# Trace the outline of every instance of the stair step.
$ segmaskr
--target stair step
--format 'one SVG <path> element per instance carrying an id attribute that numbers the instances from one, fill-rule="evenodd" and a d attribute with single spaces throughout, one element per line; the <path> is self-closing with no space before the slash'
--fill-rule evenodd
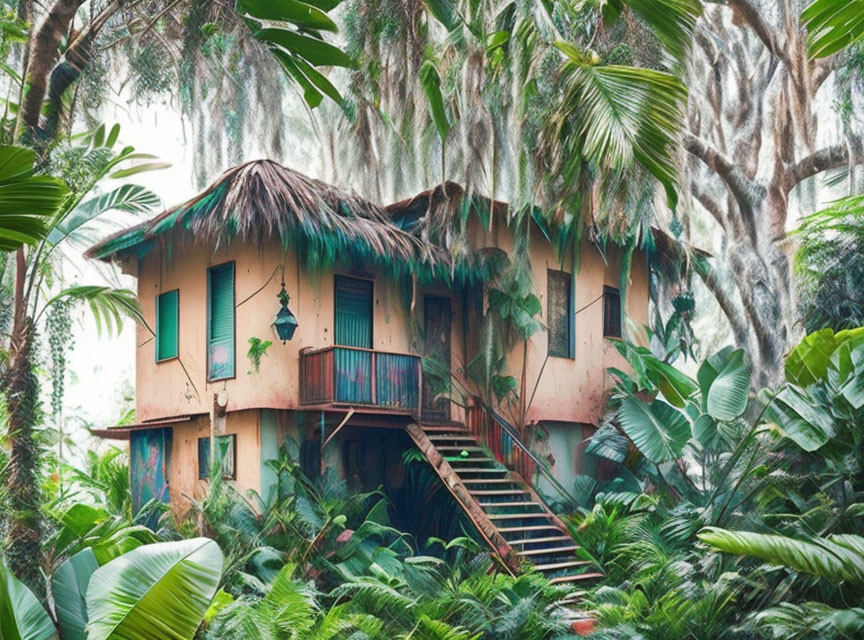
<path id="1" fill-rule="evenodd" d="M 429 440 L 433 441 L 452 440 L 456 440 L 471 441 L 477 444 L 478 440 L 473 434 L 467 433 L 462 433 L 446 435 L 434 434 L 434 433 L 427 436 Z"/>
<path id="2" fill-rule="evenodd" d="M 479 506 L 483 508 L 505 508 L 528 507 L 533 506 L 542 508 L 542 505 L 536 502 L 530 501 L 525 501 L 523 502 L 480 502 Z"/>
<path id="3" fill-rule="evenodd" d="M 523 539 L 508 541 L 508 544 L 512 547 L 516 545 L 533 544 L 538 543 L 557 542 L 568 541 L 573 542 L 571 537 L 562 535 L 561 536 L 557 536 Z M 523 553 L 518 551 L 517 551 L 517 553 Z"/>
<path id="4" fill-rule="evenodd" d="M 448 445 L 446 446 L 435 446 L 440 451 L 483 451 L 483 448 L 478 446 L 460 446 Z"/>
<path id="5" fill-rule="evenodd" d="M 567 546 L 546 548 L 520 551 L 516 552 L 521 556 L 532 556 L 557 555 L 563 553 L 573 553 L 579 549 L 579 545 L 569 545 Z"/>
<path id="6" fill-rule="evenodd" d="M 577 561 L 570 561 L 555 563 L 540 565 L 535 565 L 535 569 L 539 571 L 550 571 L 581 566 L 589 565 L 591 561 L 583 560 Z"/>
<path id="7" fill-rule="evenodd" d="M 559 530 L 557 526 L 551 524 L 549 525 L 536 525 L 516 527 L 506 528 L 499 528 L 499 532 L 504 533 L 514 533 L 534 531 L 555 530 Z"/>
<path id="8" fill-rule="evenodd" d="M 467 479 L 462 479 L 463 484 L 510 484 L 517 485 L 516 481 L 510 478 L 469 478 Z"/>
<path id="9" fill-rule="evenodd" d="M 512 490 L 473 490 L 469 491 L 470 494 L 476 496 L 487 496 L 528 495 L 527 491 L 516 489 Z"/>
<path id="10" fill-rule="evenodd" d="M 498 474 L 500 473 L 509 474 L 509 470 L 505 469 L 492 468 L 476 467 L 469 467 L 467 468 L 458 468 L 453 470 L 460 474 L 463 473 L 494 473 Z"/>
<path id="11" fill-rule="evenodd" d="M 421 425 L 422 430 L 427 433 L 433 432 L 434 433 L 451 433 L 463 435 L 468 433 L 466 430 L 460 427 L 451 425 Z"/>
<path id="12" fill-rule="evenodd" d="M 549 580 L 551 584 L 557 584 L 580 581 L 604 578 L 604 575 L 600 573 L 583 573 L 581 574 L 577 574 L 557 577 Z"/>
<path id="13" fill-rule="evenodd" d="M 487 457 L 469 457 L 465 458 L 458 456 L 448 456 L 444 457 L 450 462 L 463 462 L 467 463 L 472 462 L 482 462 L 491 463 L 495 464 L 496 462 L 493 458 Z"/>
<path id="14" fill-rule="evenodd" d="M 527 513 L 505 514 L 487 514 L 487 517 L 491 520 L 514 520 L 537 519 L 549 519 L 554 517 L 544 511 L 539 513 Z"/>

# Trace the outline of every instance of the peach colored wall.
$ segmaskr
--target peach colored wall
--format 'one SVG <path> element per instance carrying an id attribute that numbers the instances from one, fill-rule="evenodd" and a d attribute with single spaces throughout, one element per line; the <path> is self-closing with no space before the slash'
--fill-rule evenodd
<path id="1" fill-rule="evenodd" d="M 191 423 L 173 427 L 172 449 L 169 467 L 169 481 L 170 499 L 176 514 L 181 517 L 191 507 L 187 495 L 199 500 L 205 497 L 208 481 L 198 478 L 198 439 L 210 436 L 209 416 L 203 416 L 196 419 Z M 227 414 L 225 435 L 236 434 L 236 479 L 231 483 L 242 492 L 251 489 L 259 492 L 261 482 L 259 412 L 255 410 L 247 410 Z"/>
<path id="2" fill-rule="evenodd" d="M 575 282 L 573 308 L 575 312 L 575 358 L 547 357 L 549 336 L 545 330 L 535 333 L 528 343 L 526 387 L 529 398 L 537 384 L 537 390 L 527 416 L 527 422 L 546 420 L 593 423 L 602 415 L 606 393 L 612 381 L 606 369 L 611 366 L 623 368 L 625 364 L 612 343 L 603 337 L 603 285 L 619 288 L 622 250 L 611 244 L 603 253 L 592 243 L 583 237 L 579 251 L 579 266 Z M 559 261 L 553 247 L 535 227 L 530 238 L 530 266 L 534 290 L 542 305 L 541 322 L 547 323 L 547 270 L 561 270 L 572 273 L 572 254 Z M 643 251 L 636 251 L 633 256 L 626 302 L 626 313 L 631 320 L 640 326 L 648 323 L 649 300 L 648 267 Z M 507 226 L 498 223 L 491 231 L 481 228 L 476 222 L 470 231 L 475 246 L 500 248 L 512 256 L 514 245 L 513 234 Z M 523 351 L 520 343 L 508 356 L 507 373 L 521 379 Z"/>
<path id="3" fill-rule="evenodd" d="M 156 364 L 153 337 L 144 327 L 138 330 L 136 409 L 141 420 L 209 412 L 214 394 L 226 390 L 229 411 L 254 408 L 298 409 L 299 351 L 305 347 L 321 348 L 333 344 L 334 305 L 334 271 L 299 272 L 295 254 L 285 255 L 285 282 L 299 326 L 293 340 L 284 345 L 274 337 L 271 324 L 279 306 L 276 295 L 280 287 L 282 251 L 277 242 L 262 245 L 237 244 L 216 250 L 187 240 L 189 236 L 175 235 L 174 240 L 142 258 L 136 268 L 142 312 L 153 327 L 156 295 L 179 288 L 180 313 L 179 358 Z M 620 252 L 615 246 L 606 250 L 606 261 L 594 245 L 583 240 L 575 291 L 574 310 L 590 305 L 575 317 L 575 359 L 549 358 L 529 415 L 529 420 L 553 420 L 592 423 L 599 417 L 608 383 L 607 366 L 622 366 L 614 347 L 602 337 L 602 300 L 591 303 L 602 294 L 604 283 L 618 287 Z M 229 261 L 235 261 L 236 285 L 236 378 L 211 383 L 206 380 L 206 268 Z M 373 335 L 374 348 L 387 351 L 418 352 L 415 327 L 422 326 L 422 294 L 448 294 L 447 289 L 420 289 L 413 315 L 398 285 L 384 271 L 375 275 Z M 569 264 L 560 265 L 550 244 L 537 232 L 532 236 L 531 271 L 535 289 L 546 315 L 547 269 L 571 270 Z M 639 324 L 648 322 L 648 275 L 644 257 L 638 252 L 633 259 L 626 311 Z M 529 341 L 527 382 L 530 395 L 547 353 L 547 334 L 542 330 Z M 453 325 L 451 338 L 454 368 L 464 365 L 461 295 L 452 295 Z M 473 232 L 480 246 L 497 246 L 512 253 L 513 239 L 509 229 L 500 224 L 492 233 L 476 228 Z M 258 373 L 253 372 L 246 354 L 250 336 L 273 341 Z M 521 376 L 522 351 L 520 346 L 508 356 L 510 375 Z M 347 274 L 373 276 L 372 267 L 365 274 Z"/>
<path id="4" fill-rule="evenodd" d="M 276 296 L 280 288 L 282 252 L 277 242 L 260 247 L 253 244 L 238 244 L 215 251 L 200 245 L 187 244 L 181 247 L 176 241 L 169 250 L 152 252 L 140 260 L 138 267 L 138 291 L 144 317 L 151 326 L 155 325 L 155 301 L 158 294 L 179 288 L 179 358 L 159 363 L 155 362 L 155 341 L 147 328 L 138 327 L 136 400 L 139 420 L 144 420 L 196 413 L 209 413 L 214 393 L 227 390 L 229 411 L 250 408 L 298 408 L 299 351 L 305 347 L 322 348 L 333 344 L 334 311 L 334 270 L 311 273 L 299 272 L 295 253 L 285 255 L 285 283 L 291 298 L 289 307 L 300 322 L 294 338 L 284 345 L 276 339 L 271 325 L 279 306 Z M 206 331 L 206 268 L 229 261 L 235 261 L 236 341 L 236 378 L 214 382 L 207 382 Z M 381 351 L 415 352 L 419 350 L 412 325 L 421 314 L 423 293 L 448 294 L 446 290 L 420 289 L 413 319 L 410 310 L 410 302 L 391 278 L 368 268 L 365 273 L 335 272 L 361 276 L 374 276 L 373 347 Z M 253 336 L 273 341 L 256 374 L 247 356 L 249 338 Z M 460 296 L 452 296 L 453 322 L 451 338 L 454 354 L 463 354 Z"/>

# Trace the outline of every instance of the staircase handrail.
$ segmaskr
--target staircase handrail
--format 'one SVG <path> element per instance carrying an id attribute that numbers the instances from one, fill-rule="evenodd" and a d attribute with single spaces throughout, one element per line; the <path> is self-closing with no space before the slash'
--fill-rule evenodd
<path id="1" fill-rule="evenodd" d="M 504 430 L 514 443 L 534 462 L 536 467 L 571 507 L 578 508 L 579 504 L 575 497 L 565 488 L 551 472 L 540 458 L 534 454 L 522 440 L 516 428 L 484 401 L 478 397 L 477 401 L 490 417 L 500 428 Z M 526 482 L 530 482 L 530 478 L 525 478 Z"/>

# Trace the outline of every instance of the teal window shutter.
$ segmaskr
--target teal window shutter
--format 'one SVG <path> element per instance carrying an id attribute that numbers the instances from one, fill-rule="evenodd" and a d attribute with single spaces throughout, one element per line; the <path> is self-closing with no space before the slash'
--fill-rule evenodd
<path id="1" fill-rule="evenodd" d="M 215 449 L 216 457 L 220 461 L 223 479 L 236 480 L 236 472 L 237 468 L 236 461 L 236 433 L 231 435 L 217 436 Z M 198 475 L 199 479 L 207 479 L 210 474 L 210 437 L 198 438 Z"/>
<path id="2" fill-rule="evenodd" d="M 372 281 L 342 276 L 337 276 L 335 282 L 335 343 L 338 345 L 372 349 L 372 308 L 373 286 Z"/>
<path id="3" fill-rule="evenodd" d="M 177 357 L 179 353 L 179 290 L 174 290 L 156 296 L 156 358 L 157 362 Z"/>
<path id="4" fill-rule="evenodd" d="M 217 266 L 208 269 L 207 312 L 208 376 L 209 381 L 231 378 L 235 377 L 235 271 L 233 262 Z"/>

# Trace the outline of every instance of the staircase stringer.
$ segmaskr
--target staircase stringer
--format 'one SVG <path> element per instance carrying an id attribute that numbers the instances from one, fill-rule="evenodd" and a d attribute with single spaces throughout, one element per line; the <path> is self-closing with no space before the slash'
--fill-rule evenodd
<path id="1" fill-rule="evenodd" d="M 406 425 L 406 431 L 427 459 L 444 484 L 506 568 L 513 574 L 522 573 L 522 561 L 462 482 L 461 478 L 444 458 L 420 426 L 416 424 Z"/>

